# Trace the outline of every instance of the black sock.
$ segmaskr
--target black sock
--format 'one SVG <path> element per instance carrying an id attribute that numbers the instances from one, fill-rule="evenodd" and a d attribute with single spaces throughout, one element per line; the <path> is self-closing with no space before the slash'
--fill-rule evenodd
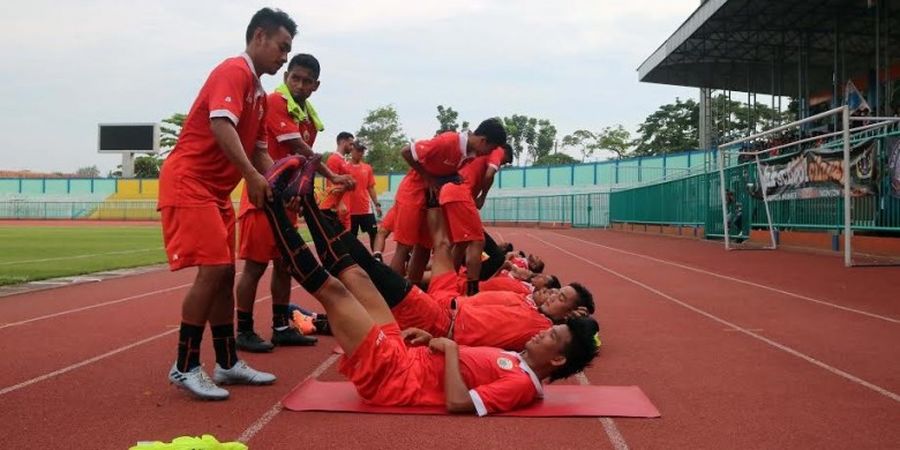
<path id="1" fill-rule="evenodd" d="M 192 325 L 182 322 L 180 327 L 177 360 L 177 369 L 182 372 L 187 372 L 200 365 L 199 351 L 200 345 L 203 335 L 204 327 L 200 326 Z"/>
<path id="2" fill-rule="evenodd" d="M 499 247 L 489 234 L 485 232 L 484 235 L 485 237 L 484 252 L 488 254 L 489 258 L 482 263 L 479 279 L 483 281 L 492 277 L 499 271 L 506 259 L 506 255 Z"/>
<path id="3" fill-rule="evenodd" d="M 238 360 L 236 350 L 233 323 L 211 326 L 216 362 L 224 369 L 230 369 Z"/>
<path id="4" fill-rule="evenodd" d="M 316 246 L 317 252 L 322 263 L 326 270 L 337 276 L 344 270 L 354 265 L 353 261 L 349 256 L 341 240 L 343 236 L 352 236 L 333 218 L 327 216 L 320 211 L 312 195 L 303 197 L 303 215 Z"/>
<path id="5" fill-rule="evenodd" d="M 289 305 L 285 304 L 272 304 L 273 318 L 273 328 L 277 329 L 279 328 L 288 327 L 290 318 Z"/>
<path id="6" fill-rule="evenodd" d="M 389 266 L 380 261 L 373 256 L 356 237 L 348 234 L 340 237 L 342 242 L 352 258 L 369 276 L 376 288 L 381 293 L 389 307 L 393 308 L 403 300 L 412 288 L 413 284 L 408 280 L 396 272 Z"/>
<path id="7" fill-rule="evenodd" d="M 245 312 L 238 309 L 236 313 L 237 319 L 237 329 L 239 333 L 248 333 L 254 331 L 254 327 L 253 312 Z"/>
<path id="8" fill-rule="evenodd" d="M 283 203 L 277 200 L 267 204 L 265 210 L 274 234 L 276 243 L 282 255 L 286 269 L 308 292 L 315 293 L 327 280 L 329 275 L 315 258 L 287 217 Z"/>
<path id="9" fill-rule="evenodd" d="M 467 280 L 466 287 L 466 294 L 467 296 L 471 296 L 477 294 L 479 291 L 479 280 Z"/>

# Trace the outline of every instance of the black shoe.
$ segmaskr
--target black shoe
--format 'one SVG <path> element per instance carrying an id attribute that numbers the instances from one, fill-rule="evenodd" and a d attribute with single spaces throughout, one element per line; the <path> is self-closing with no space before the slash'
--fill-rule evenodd
<path id="1" fill-rule="evenodd" d="M 248 331 L 246 332 L 239 332 L 236 337 L 236 347 L 240 350 L 257 353 L 271 352 L 275 348 L 273 344 L 263 339 L 254 331 Z"/>
<path id="2" fill-rule="evenodd" d="M 277 346 L 310 346 L 315 345 L 318 341 L 316 337 L 312 336 L 305 336 L 296 329 L 292 327 L 289 327 L 283 330 L 273 330 L 272 343 Z"/>
<path id="3" fill-rule="evenodd" d="M 329 323 L 325 314 L 318 314 L 314 320 L 313 318 L 313 324 L 316 329 L 316 333 L 322 335 L 332 335 Z"/>

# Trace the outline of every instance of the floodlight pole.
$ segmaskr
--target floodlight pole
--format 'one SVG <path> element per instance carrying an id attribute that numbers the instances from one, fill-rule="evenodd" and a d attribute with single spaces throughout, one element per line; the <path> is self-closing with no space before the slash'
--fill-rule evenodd
<path id="1" fill-rule="evenodd" d="M 845 267 L 851 267 L 851 255 L 852 251 L 851 244 L 852 233 L 851 224 L 851 213 L 850 184 L 851 180 L 850 165 L 850 143 L 849 108 L 845 104 L 842 108 L 843 140 L 843 156 L 844 188 L 844 261 Z"/>

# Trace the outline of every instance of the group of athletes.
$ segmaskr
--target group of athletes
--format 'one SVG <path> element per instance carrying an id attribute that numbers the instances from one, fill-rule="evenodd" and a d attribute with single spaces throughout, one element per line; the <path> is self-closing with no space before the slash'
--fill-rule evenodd
<path id="1" fill-rule="evenodd" d="M 291 325 L 290 291 L 293 278 L 322 304 L 325 313 L 314 315 L 315 331 L 333 335 L 345 352 L 339 371 L 352 381 L 363 399 L 376 405 L 445 405 L 449 411 L 485 414 L 507 411 L 529 404 L 542 396 L 542 382 L 565 378 L 584 369 L 598 353 L 600 344 L 592 294 L 578 282 L 562 286 L 558 278 L 544 273 L 544 263 L 538 256 L 512 252 L 512 244 L 495 241 L 485 233 L 478 213 L 501 166 L 513 160 L 504 127 L 498 119 L 484 120 L 474 131 L 448 132 L 398 149 L 411 168 L 396 191 L 395 203 L 377 230 L 375 212 L 381 215 L 371 167 L 362 161 L 366 148 L 348 132 L 337 134 L 337 149 L 323 164 L 311 148 L 324 125 L 308 99 L 319 88 L 320 64 L 311 54 L 298 54 L 290 59 L 281 85 L 268 95 L 258 80 L 262 74 L 275 75 L 287 61 L 297 26 L 285 12 L 263 8 L 254 15 L 246 29 L 246 52 L 223 62 L 212 71 L 188 113 L 177 144 L 161 169 L 159 202 L 166 250 L 171 270 L 197 266 L 197 277 L 183 301 L 177 355 L 167 378 L 200 399 L 227 399 L 230 393 L 220 385 L 237 384 L 265 385 L 275 382 L 276 376 L 251 368 L 236 351 L 269 352 L 276 346 L 313 345 L 317 339 Z M 271 261 L 272 337 L 268 342 L 256 333 L 253 320 L 257 286 Z M 211 329 L 216 364 L 211 378 L 200 365 L 200 345 L 207 322 Z M 315 244 L 315 256 L 296 230 L 301 215 Z M 237 218 L 229 196 L 243 178 L 244 186 Z M 388 264 L 383 261 L 385 240 L 392 233 L 397 246 Z M 326 179 L 325 192 L 317 198 L 313 183 L 316 173 Z M 246 262 L 235 289 L 235 255 Z M 368 235 L 369 249 L 357 238 L 360 228 Z"/>

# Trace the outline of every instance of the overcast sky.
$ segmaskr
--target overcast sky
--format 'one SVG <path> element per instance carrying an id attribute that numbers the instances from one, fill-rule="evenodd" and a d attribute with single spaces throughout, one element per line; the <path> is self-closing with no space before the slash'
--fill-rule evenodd
<path id="1" fill-rule="evenodd" d="M 317 152 L 331 151 L 336 133 L 343 130 L 356 132 L 368 110 L 391 103 L 397 108 L 406 135 L 415 138 L 429 137 L 437 128 L 436 105 L 451 106 L 474 125 L 486 117 L 520 114 L 549 119 L 559 129 L 559 138 L 577 129 L 597 130 L 620 122 L 633 133 L 642 120 L 662 104 L 697 95 L 695 89 L 638 83 L 636 69 L 701 3 L 696 0 L 453 0 L 283 1 L 264 5 L 243 1 L 99 1 L 53 2 L 31 0 L 7 4 L 0 20 L 0 168 L 71 172 L 79 167 L 97 165 L 104 175 L 121 161 L 118 155 L 97 155 L 97 124 L 108 122 L 156 122 L 176 112 L 187 112 L 211 69 L 223 59 L 243 52 L 245 27 L 255 10 L 267 5 L 287 11 L 299 25 L 292 53 L 312 53 L 322 62 L 321 87 L 312 99 L 327 128 L 315 145 Z M 273 90 L 281 75 L 262 78 L 266 90 Z"/>

